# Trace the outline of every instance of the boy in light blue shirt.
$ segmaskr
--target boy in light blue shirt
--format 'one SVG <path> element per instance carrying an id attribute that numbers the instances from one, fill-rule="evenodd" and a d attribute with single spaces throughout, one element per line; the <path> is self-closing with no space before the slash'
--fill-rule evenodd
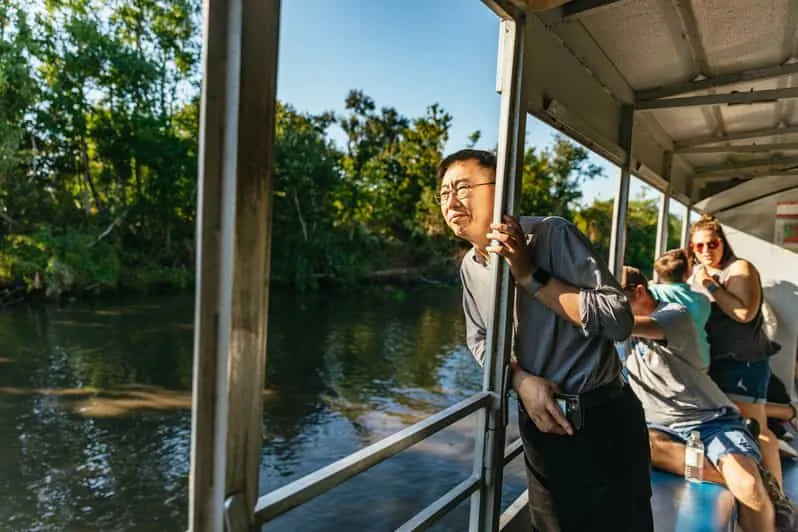
<path id="1" fill-rule="evenodd" d="M 675 249 L 666 252 L 655 260 L 654 269 L 661 282 L 649 286 L 650 291 L 657 300 L 681 304 L 686 307 L 695 326 L 698 337 L 699 354 L 703 363 L 702 370 L 707 371 L 710 363 L 710 349 L 705 330 L 705 326 L 711 312 L 711 304 L 708 298 L 704 295 L 691 290 L 690 286 L 685 282 L 690 275 L 690 264 L 686 252 L 682 249 Z"/>

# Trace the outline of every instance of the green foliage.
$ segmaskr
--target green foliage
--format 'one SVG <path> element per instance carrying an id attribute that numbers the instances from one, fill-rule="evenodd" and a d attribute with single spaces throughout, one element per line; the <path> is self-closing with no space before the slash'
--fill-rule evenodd
<path id="1" fill-rule="evenodd" d="M 428 107 L 424 116 L 411 120 L 401 115 L 393 108 L 382 108 L 378 114 L 374 101 L 360 91 L 351 91 L 346 100 L 347 115 L 338 119 L 347 136 L 347 149 L 342 160 L 344 179 L 341 201 L 341 222 L 350 228 L 351 235 L 358 228 L 383 240 L 405 242 L 441 232 L 444 228 L 440 220 L 439 209 L 434 200 L 436 184 L 434 178 L 452 119 L 439 105 L 434 104 Z"/>
<path id="2" fill-rule="evenodd" d="M 19 279 L 29 286 L 41 285 L 43 273 L 48 263 L 49 255 L 45 245 L 32 236 L 26 235 L 9 235 L 4 238 L 0 255 L 0 283 L 6 284 Z"/>
<path id="3" fill-rule="evenodd" d="M 63 234 L 54 234 L 48 227 L 31 235 L 9 235 L 4 239 L 0 253 L 0 271 L 7 281 L 21 279 L 32 289 L 46 288 L 47 295 L 84 291 L 98 291 L 115 288 L 118 282 L 120 269 L 120 261 L 114 248 L 110 243 L 95 240 L 93 235 L 73 231 Z"/>
<path id="4" fill-rule="evenodd" d="M 199 117 L 199 0 L 46 0 L 34 10 L 20 0 L 7 0 L 0 5 L 0 283 L 17 282 L 52 295 L 90 291 L 188 289 L 193 283 Z M 278 102 L 276 121 L 276 157 L 273 204 L 272 278 L 303 290 L 315 290 L 323 281 L 350 285 L 379 269 L 421 266 L 427 274 L 451 275 L 464 246 L 446 227 L 436 199 L 436 173 L 453 118 L 438 104 L 431 104 L 421 116 L 406 117 L 393 107 L 382 107 L 361 91 L 351 91 L 345 98 L 345 113 L 306 114 Z M 609 233 L 609 202 L 579 210 L 582 183 L 601 174 L 584 149 L 558 136 L 550 149 L 529 149 L 524 156 L 521 213 L 575 217 L 604 253 Z M 633 204 L 629 219 L 629 257 L 632 264 L 645 265 L 647 249 L 653 247 L 650 202 Z M 331 128 L 342 129 L 346 145 L 338 148 L 331 139 Z M 473 147 L 482 136 L 476 130 L 467 142 Z"/>
<path id="5" fill-rule="evenodd" d="M 649 198 L 642 198 L 629 201 L 626 228 L 625 264 L 638 268 L 651 278 L 653 267 L 658 211 L 657 200 Z M 613 204 L 613 200 L 596 200 L 592 205 L 579 209 L 574 218 L 574 223 L 591 241 L 600 255 L 609 258 L 609 252 Z M 678 218 L 670 214 L 667 250 L 678 247 L 679 239 L 680 222 Z"/>
<path id="6" fill-rule="evenodd" d="M 193 261 L 198 128 L 199 0 L 47 0 L 41 9 L 29 10 L 18 0 L 0 5 L 0 235 L 15 235 L 4 240 L 3 275 L 34 287 L 43 282 L 49 292 L 116 289 L 121 271 L 133 284 L 190 286 Z M 21 237 L 35 241 L 49 257 L 44 265 Z"/>
<path id="7" fill-rule="evenodd" d="M 527 150 L 524 157 L 522 195 L 520 212 L 524 214 L 540 214 L 561 216 L 571 220 L 576 202 L 582 197 L 581 186 L 587 180 L 602 175 L 601 168 L 589 162 L 587 150 L 559 136 L 555 136 L 553 148 L 543 150 L 538 153 L 534 147 Z"/>
<path id="8" fill-rule="evenodd" d="M 329 113 L 310 115 L 296 112 L 291 106 L 279 104 L 277 108 L 274 216 L 273 259 L 273 276 L 303 289 L 315 289 L 321 280 L 332 280 L 349 284 L 374 269 L 422 262 L 448 253 L 448 237 L 435 199 L 436 185 L 434 178 L 452 118 L 438 105 L 431 105 L 422 117 L 407 119 L 392 108 L 383 108 L 378 112 L 372 98 L 353 90 L 346 99 L 347 116 L 336 117 Z M 336 123 L 345 131 L 348 141 L 344 153 L 337 149 L 328 138 L 328 129 Z M 443 248 L 430 243 L 446 243 Z"/>

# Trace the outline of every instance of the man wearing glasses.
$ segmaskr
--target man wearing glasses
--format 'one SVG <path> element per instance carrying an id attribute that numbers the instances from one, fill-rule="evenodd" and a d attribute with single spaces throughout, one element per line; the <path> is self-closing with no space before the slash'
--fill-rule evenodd
<path id="1" fill-rule="evenodd" d="M 533 529 L 541 531 L 601 530 L 634 531 L 653 530 L 650 502 L 650 460 L 647 431 L 640 402 L 620 378 L 621 364 L 613 344 L 628 337 L 634 321 L 627 299 L 601 258 L 594 253 L 585 237 L 570 222 L 558 217 L 523 217 L 518 221 L 506 215 L 501 224 L 492 224 L 497 159 L 491 152 L 463 149 L 443 159 L 438 170 L 442 215 L 455 235 L 473 244 L 460 265 L 468 347 L 481 365 L 483 361 L 491 295 L 492 266 L 488 255 L 495 252 L 506 259 L 516 285 L 513 386 L 519 397 L 519 426 L 524 444 Z"/>

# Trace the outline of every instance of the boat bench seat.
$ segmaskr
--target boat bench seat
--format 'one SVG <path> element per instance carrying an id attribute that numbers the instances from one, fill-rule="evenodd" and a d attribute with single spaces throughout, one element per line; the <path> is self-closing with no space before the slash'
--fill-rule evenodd
<path id="1" fill-rule="evenodd" d="M 798 461 L 791 459 L 782 457 L 782 467 L 784 491 L 792 501 L 798 501 Z M 798 451 L 798 441 L 792 442 L 792 447 Z"/>
<path id="2" fill-rule="evenodd" d="M 688 482 L 682 477 L 654 469 L 652 473 L 652 496 L 651 500 L 655 532 L 734 532 L 737 513 L 734 497 L 725 487 L 710 483 L 693 484 Z M 529 530 L 531 526 L 527 509 L 526 490 L 508 510 L 507 514 L 512 514 L 512 518 L 508 515 L 503 515 L 501 530 L 508 532 Z M 794 501 L 798 501 L 798 461 L 783 458 L 782 463 L 785 492 Z M 791 445 L 798 451 L 798 439 Z"/>
<path id="3" fill-rule="evenodd" d="M 659 532 L 733 532 L 736 519 L 736 509 L 734 497 L 725 487 L 710 483 L 693 484 L 687 481 L 682 477 L 654 469 L 652 473 L 652 508 L 655 530 Z"/>
<path id="4" fill-rule="evenodd" d="M 721 486 L 709 483 L 695 484 L 689 483 L 680 476 L 652 470 L 652 496 L 651 500 L 655 532 L 733 532 L 736 519 L 736 508 L 734 498 L 728 490 Z M 532 529 L 528 509 L 528 492 L 524 491 L 501 516 L 500 527 L 501 532 L 527 532 Z"/>
<path id="5" fill-rule="evenodd" d="M 656 532 L 698 532 L 733 531 L 736 518 L 736 508 L 734 499 L 730 492 L 723 487 L 709 483 L 695 484 L 689 483 L 681 477 L 653 469 L 652 474 L 652 507 Z M 794 501 L 798 501 L 798 461 L 782 457 L 782 464 L 784 491 Z M 792 442 L 792 447 L 798 451 L 798 440 Z"/>

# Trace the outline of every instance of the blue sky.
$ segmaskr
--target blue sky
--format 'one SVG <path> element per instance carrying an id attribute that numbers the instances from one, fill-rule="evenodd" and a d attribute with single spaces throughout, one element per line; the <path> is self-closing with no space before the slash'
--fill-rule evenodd
<path id="1" fill-rule="evenodd" d="M 374 99 L 377 106 L 391 106 L 407 117 L 421 116 L 429 104 L 438 103 L 454 117 L 447 152 L 466 146 L 468 135 L 477 129 L 483 134 L 477 147 L 494 148 L 497 141 L 499 98 L 495 91 L 496 61 L 499 19 L 479 0 L 284 0 L 282 4 L 278 77 L 278 98 L 304 112 L 343 111 L 344 100 L 349 89 L 359 89 Z M 604 166 L 606 177 L 585 184 L 583 202 L 590 203 L 597 197 L 608 199 L 613 197 L 618 175 L 618 168 L 594 155 L 595 161 Z M 527 146 L 543 147 L 550 145 L 555 130 L 530 116 L 527 121 Z M 643 189 L 642 184 L 633 182 L 631 197 L 637 197 Z M 337 142 L 343 143 L 343 133 L 336 129 L 330 133 Z M 652 196 L 657 193 L 649 188 L 646 195 Z"/>

